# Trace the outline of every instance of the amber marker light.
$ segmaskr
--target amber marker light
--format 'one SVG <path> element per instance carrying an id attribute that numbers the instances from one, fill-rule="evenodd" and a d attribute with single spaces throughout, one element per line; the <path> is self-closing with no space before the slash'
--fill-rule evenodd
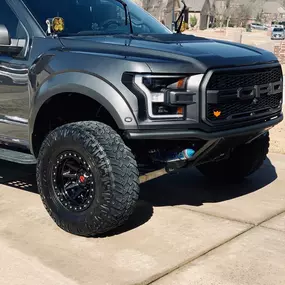
<path id="1" fill-rule="evenodd" d="M 177 87 L 178 89 L 182 89 L 183 88 L 185 83 L 185 79 L 180 79 L 177 83 Z"/>
<path id="2" fill-rule="evenodd" d="M 183 115 L 183 107 L 178 107 L 177 110 L 177 114 L 179 115 Z"/>
<path id="3" fill-rule="evenodd" d="M 217 110 L 213 112 L 214 116 L 217 118 L 221 116 L 221 111 Z"/>

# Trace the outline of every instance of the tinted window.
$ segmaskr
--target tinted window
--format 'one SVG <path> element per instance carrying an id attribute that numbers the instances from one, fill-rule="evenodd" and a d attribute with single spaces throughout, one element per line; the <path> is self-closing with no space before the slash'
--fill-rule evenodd
<path id="1" fill-rule="evenodd" d="M 274 30 L 272 31 L 277 32 L 283 32 L 285 30 L 281 28 L 274 28 Z"/>
<path id="2" fill-rule="evenodd" d="M 0 24 L 5 25 L 8 30 L 11 37 L 12 38 L 16 39 L 23 38 L 21 39 L 26 38 L 26 35 L 22 25 L 14 13 L 6 2 L 5 0 L 4 1 L 4 3 L 1 3 L 0 14 Z"/>
<path id="3" fill-rule="evenodd" d="M 125 9 L 122 4 L 114 0 L 46 0 L 42 1 L 36 0 L 23 0 L 37 20 L 44 30 L 47 31 L 46 19 L 59 16 L 65 19 L 65 29 L 64 34 L 66 33 L 71 35 L 84 32 L 109 34 L 124 33 L 130 33 L 130 25 L 129 20 L 126 25 Z M 156 33 L 160 34 L 171 33 L 166 27 L 130 0 L 125 0 L 129 8 L 133 27 L 134 33 L 142 34 L 143 33 Z"/>

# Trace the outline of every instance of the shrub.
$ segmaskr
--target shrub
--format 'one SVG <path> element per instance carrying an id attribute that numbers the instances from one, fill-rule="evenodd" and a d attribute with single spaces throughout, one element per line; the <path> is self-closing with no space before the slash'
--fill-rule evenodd
<path id="1" fill-rule="evenodd" d="M 194 16 L 191 16 L 190 19 L 190 24 L 193 29 L 197 24 L 197 18 L 194 14 Z"/>

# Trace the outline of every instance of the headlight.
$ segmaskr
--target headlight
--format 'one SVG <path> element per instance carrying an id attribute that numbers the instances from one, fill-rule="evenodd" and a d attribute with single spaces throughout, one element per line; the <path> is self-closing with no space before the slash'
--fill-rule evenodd
<path id="1" fill-rule="evenodd" d="M 154 92 L 158 92 L 162 90 L 169 89 L 181 89 L 181 90 L 185 89 L 186 85 L 186 79 L 188 78 L 179 77 L 173 76 L 175 77 L 161 77 L 149 76 L 145 76 L 147 77 L 143 77 L 143 83 L 149 90 Z"/>
<path id="2" fill-rule="evenodd" d="M 134 78 L 134 82 L 139 89 L 147 96 L 147 105 L 149 116 L 154 119 L 174 119 L 184 118 L 187 105 L 195 104 L 196 96 L 198 95 L 198 91 L 202 78 L 202 74 L 190 76 L 168 75 L 136 75 Z"/>

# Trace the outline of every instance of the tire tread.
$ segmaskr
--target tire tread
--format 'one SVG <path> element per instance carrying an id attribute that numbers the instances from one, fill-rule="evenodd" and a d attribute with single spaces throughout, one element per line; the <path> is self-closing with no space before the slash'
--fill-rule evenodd
<path id="1" fill-rule="evenodd" d="M 77 235 L 88 236 L 94 236 L 100 234 L 105 233 L 122 225 L 129 217 L 132 214 L 139 196 L 139 174 L 136 161 L 131 151 L 124 143 L 120 136 L 111 128 L 103 123 L 91 121 L 86 122 L 77 122 L 62 126 L 50 133 L 44 142 L 40 150 L 37 168 L 37 182 L 40 195 L 46 209 L 52 218 L 59 227 L 66 231 Z M 99 206 L 99 214 L 86 217 L 84 224 L 79 225 L 68 223 L 53 213 L 44 194 L 43 187 L 47 186 L 47 180 L 44 174 L 44 168 L 43 161 L 49 147 L 51 147 L 54 140 L 58 140 L 63 136 L 69 136 L 72 135 L 73 139 L 82 141 L 85 149 L 91 150 L 91 154 L 95 161 L 97 166 L 100 171 L 101 182 L 104 188 L 104 191 L 101 196 L 103 202 Z"/>

